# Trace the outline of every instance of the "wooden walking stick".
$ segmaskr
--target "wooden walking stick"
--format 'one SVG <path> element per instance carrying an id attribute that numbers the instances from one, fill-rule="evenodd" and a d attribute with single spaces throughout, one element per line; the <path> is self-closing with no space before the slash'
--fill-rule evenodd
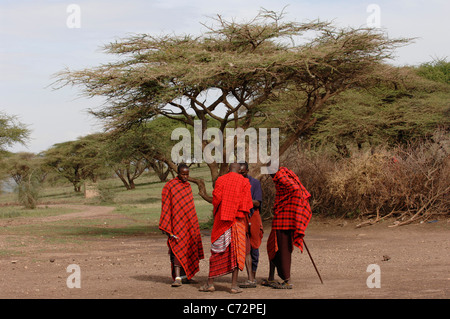
<path id="1" fill-rule="evenodd" d="M 319 272 L 312 257 L 304 239 L 303 238 L 303 243 L 307 251 L 309 256 L 316 271 L 322 284 L 323 284 L 323 281 Z"/>

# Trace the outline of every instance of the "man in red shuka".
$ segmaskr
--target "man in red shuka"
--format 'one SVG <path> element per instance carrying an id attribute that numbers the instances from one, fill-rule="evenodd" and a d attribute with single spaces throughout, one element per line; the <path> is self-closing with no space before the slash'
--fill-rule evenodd
<path id="1" fill-rule="evenodd" d="M 303 252 L 303 239 L 306 228 L 311 218 L 312 213 L 309 203 L 310 194 L 301 183 L 297 175 L 285 167 L 280 167 L 276 173 L 271 175 L 276 189 L 276 193 L 274 205 L 274 215 L 272 223 L 272 230 L 267 241 L 267 248 L 270 264 L 269 277 L 263 284 L 279 289 L 292 289 L 292 284 L 290 283 L 291 257 L 294 244 Z M 276 283 L 273 276 L 276 267 L 278 274 L 283 281 L 282 283 Z"/>
<path id="2" fill-rule="evenodd" d="M 197 215 L 196 212 L 191 187 L 188 181 L 189 175 L 189 167 L 185 164 L 178 165 L 178 176 L 165 184 L 162 191 L 162 205 L 159 229 L 168 235 L 168 244 L 171 263 L 173 283 L 171 287 L 178 287 L 182 285 L 182 278 L 185 277 L 189 281 L 199 270 L 199 260 L 203 259 L 204 255 Z"/>
<path id="3" fill-rule="evenodd" d="M 232 163 L 229 167 L 229 172 L 216 180 L 213 192 L 214 223 L 211 235 L 211 249 L 210 266 L 208 282 L 198 290 L 205 292 L 211 292 L 215 290 L 213 283 L 215 278 L 221 276 L 232 273 L 231 293 L 238 293 L 242 292 L 237 283 L 239 270 L 244 270 L 246 254 L 246 234 L 245 217 L 253 206 L 250 182 L 239 173 L 240 168 L 240 164 L 236 163 Z"/>

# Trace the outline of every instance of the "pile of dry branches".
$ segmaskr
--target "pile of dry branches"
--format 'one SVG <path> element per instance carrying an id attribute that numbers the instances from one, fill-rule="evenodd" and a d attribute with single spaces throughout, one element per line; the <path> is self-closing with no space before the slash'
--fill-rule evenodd
<path id="1" fill-rule="evenodd" d="M 310 202 L 313 212 L 333 216 L 357 217 L 364 220 L 357 227 L 371 225 L 388 218 L 394 218 L 394 223 L 389 227 L 394 227 L 411 223 L 428 220 L 432 217 L 447 216 L 450 211 L 450 138 L 444 131 L 437 131 L 431 140 L 392 149 L 381 148 L 360 152 L 355 152 L 351 157 L 338 159 L 322 154 L 316 154 L 312 155 L 303 148 L 292 149 L 287 157 L 283 159 L 282 164 L 294 170 L 298 175 L 302 182 L 312 195 Z M 269 217 L 272 208 L 274 195 L 273 183 L 269 180 L 262 180 L 266 201 L 262 216 Z"/>

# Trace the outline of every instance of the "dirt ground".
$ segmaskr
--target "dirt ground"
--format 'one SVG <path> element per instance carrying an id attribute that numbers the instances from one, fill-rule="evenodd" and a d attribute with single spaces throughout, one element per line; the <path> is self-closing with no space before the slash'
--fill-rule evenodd
<path id="1" fill-rule="evenodd" d="M 89 238 L 79 242 L 45 241 L 25 235 L 13 240 L 26 242 L 19 256 L 0 255 L 0 298 L 5 299 L 158 299 L 273 299 L 361 299 L 395 299 L 400 298 L 419 299 L 446 299 L 450 297 L 449 249 L 450 237 L 450 220 L 446 219 L 418 224 L 390 228 L 391 222 L 355 229 L 356 221 L 318 219 L 313 217 L 306 234 L 305 240 L 323 279 L 321 283 L 306 251 L 302 255 L 296 247 L 293 254 L 292 273 L 293 290 L 277 290 L 259 285 L 254 289 L 247 289 L 239 295 L 229 294 L 231 274 L 216 280 L 216 292 L 204 293 L 198 291 L 199 286 L 207 280 L 210 251 L 209 232 L 203 231 L 203 243 L 206 258 L 200 262 L 200 271 L 194 278 L 194 283 L 175 288 L 171 288 L 170 265 L 165 236 L 158 234 L 151 235 L 118 237 L 109 239 Z M 112 219 L 121 217 L 108 207 L 83 207 L 80 211 L 60 216 L 29 219 L 0 220 L 0 228 L 30 223 L 39 227 L 40 223 L 53 222 L 59 219 L 99 218 Z M 268 275 L 268 262 L 265 245 L 270 229 L 269 223 L 265 229 L 257 280 L 260 281 Z M 367 283 L 368 277 L 376 274 L 366 271 L 371 264 L 378 264 L 380 288 L 369 288 Z M 70 265 L 79 265 L 80 288 L 69 288 L 67 282 L 74 273 L 66 268 Z M 0 238 L 0 249 L 6 249 L 12 239 L 4 231 Z M 246 271 L 239 274 L 239 281 L 246 280 Z"/>

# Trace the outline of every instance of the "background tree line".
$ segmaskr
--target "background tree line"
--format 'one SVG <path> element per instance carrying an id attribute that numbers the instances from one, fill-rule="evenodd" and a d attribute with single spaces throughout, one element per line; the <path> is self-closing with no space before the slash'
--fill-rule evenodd
<path id="1" fill-rule="evenodd" d="M 317 20 L 307 23 L 284 22 L 282 13 L 262 10 L 252 21 L 241 23 L 226 21 L 219 15 L 203 36 L 155 36 L 144 34 L 129 37 L 105 46 L 106 53 L 118 55 L 118 62 L 78 71 L 66 70 L 57 75 L 55 86 L 79 85 L 87 96 L 99 95 L 107 98 L 107 104 L 90 112 L 105 123 L 105 132 L 56 145 L 38 156 L 49 167 L 72 183 L 75 191 L 79 191 L 82 180 L 98 180 L 113 170 L 128 189 L 133 189 L 135 180 L 147 167 L 152 167 L 163 181 L 176 166 L 170 159 L 171 142 L 169 133 L 179 125 L 191 129 L 195 119 L 202 121 L 203 132 L 212 125 L 224 132 L 225 128 L 276 127 L 280 129 L 280 148 L 281 164 L 295 168 L 307 187 L 312 190 L 315 210 L 332 214 L 343 212 L 348 215 L 376 213 L 377 219 L 387 214 L 416 216 L 430 210 L 430 202 L 448 208 L 448 186 L 445 182 L 436 190 L 437 181 L 448 176 L 448 145 L 446 141 L 449 127 L 449 63 L 444 59 L 425 63 L 417 67 L 394 67 L 386 63 L 397 47 L 408 43 L 413 39 L 390 39 L 383 32 L 364 28 L 337 28 L 331 23 Z M 368 188 L 361 193 L 334 185 L 331 174 L 355 169 L 356 157 L 366 164 L 384 148 L 386 161 L 378 161 L 373 172 L 385 172 L 394 158 L 397 163 L 405 159 L 404 153 L 421 151 L 424 156 L 430 156 L 422 146 L 435 142 L 443 156 L 427 176 L 421 187 L 432 185 L 433 200 L 427 200 L 426 195 L 403 197 L 403 205 L 385 204 L 386 200 L 374 197 Z M 226 163 L 208 163 L 212 183 L 226 171 Z M 370 177 L 371 173 L 357 170 L 347 183 L 354 186 L 359 176 Z M 200 196 L 210 201 L 202 180 L 190 179 L 198 184 Z M 265 188 L 268 199 L 273 192 L 268 182 Z M 254 176 L 262 162 L 252 166 Z M 305 176 L 306 171 L 313 172 L 316 179 Z M 403 187 L 418 193 L 410 184 Z M 394 189 L 387 189 L 386 194 L 394 195 Z M 329 170 L 319 170 L 328 162 Z M 210 141 L 203 140 L 203 149 Z M 314 164 L 311 170 L 302 169 Z M 336 180 L 345 181 L 343 175 Z M 270 208 L 264 214 L 270 215 Z"/>

